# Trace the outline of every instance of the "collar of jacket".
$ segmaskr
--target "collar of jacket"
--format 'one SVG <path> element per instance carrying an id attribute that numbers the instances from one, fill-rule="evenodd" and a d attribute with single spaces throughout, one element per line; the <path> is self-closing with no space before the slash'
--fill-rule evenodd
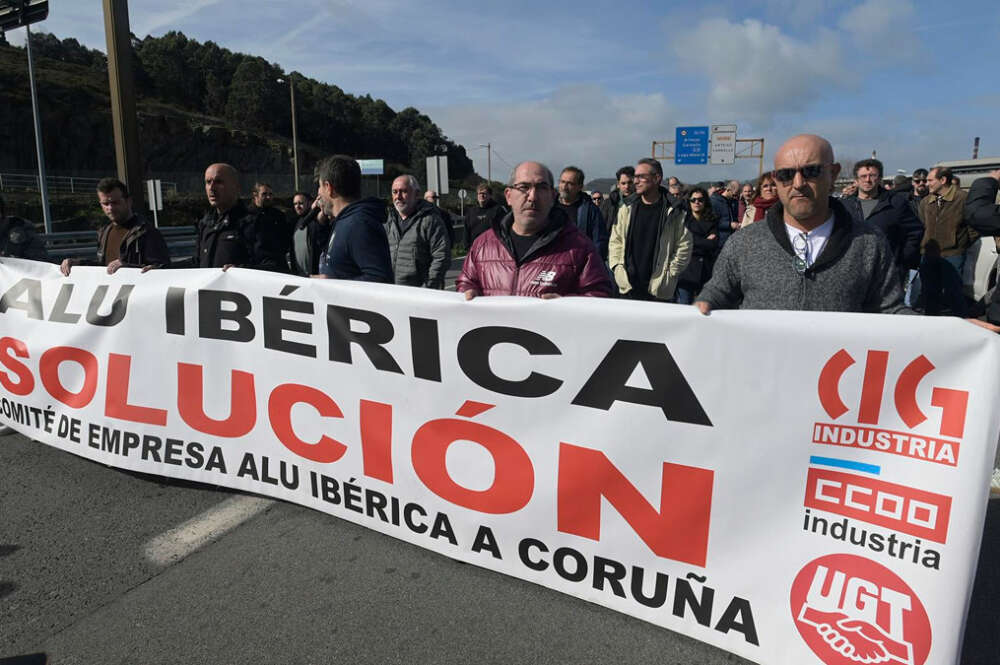
<path id="1" fill-rule="evenodd" d="M 952 183 L 944 189 L 940 196 L 944 201 L 950 202 L 954 200 L 958 189 L 956 185 Z"/>
<path id="2" fill-rule="evenodd" d="M 659 186 L 658 188 L 661 198 L 666 204 L 668 208 L 672 206 L 669 192 L 664 186 Z M 639 192 L 635 192 L 628 196 L 625 200 L 626 205 L 632 205 L 636 202 L 641 200 Z"/>
<path id="3" fill-rule="evenodd" d="M 244 203 L 241 199 L 238 199 L 236 203 L 227 211 L 220 216 L 217 211 L 213 211 L 209 214 L 212 214 L 216 223 L 224 222 L 227 223 L 231 220 L 236 219 L 240 219 L 248 215 L 249 211 Z"/>
<path id="4" fill-rule="evenodd" d="M 873 199 L 877 202 L 868 217 L 870 217 L 884 208 L 891 206 L 891 201 L 895 193 L 880 188 L 879 195 Z M 848 197 L 844 197 L 840 202 L 849 209 L 853 208 L 856 214 L 855 216 L 860 222 L 866 219 L 863 214 L 863 209 L 861 204 L 861 200 L 856 194 Z"/>
<path id="5" fill-rule="evenodd" d="M 851 242 L 853 221 L 850 214 L 842 203 L 831 196 L 828 200 L 830 208 L 834 215 L 834 223 L 831 235 L 820 255 L 814 263 L 805 272 L 810 275 L 825 267 L 834 263 L 846 252 Z M 776 241 L 790 257 L 794 257 L 795 253 L 790 242 L 783 217 L 783 206 L 780 201 L 772 205 L 765 218 L 769 228 Z"/>
<path id="6" fill-rule="evenodd" d="M 567 215 L 558 206 L 554 205 L 550 211 L 547 225 L 537 235 L 536 240 L 530 249 L 520 260 L 519 265 L 524 263 L 535 254 L 555 240 L 569 221 Z M 510 253 L 512 258 L 516 255 L 511 237 L 514 213 L 510 212 L 501 219 L 493 224 L 499 238 Z"/>

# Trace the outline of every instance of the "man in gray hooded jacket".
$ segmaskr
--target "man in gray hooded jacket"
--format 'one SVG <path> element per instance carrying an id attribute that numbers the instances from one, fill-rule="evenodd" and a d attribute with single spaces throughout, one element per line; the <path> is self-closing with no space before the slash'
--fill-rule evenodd
<path id="1" fill-rule="evenodd" d="M 439 289 L 443 289 L 445 277 L 451 263 L 451 243 L 444 211 L 436 206 L 421 199 L 419 182 L 412 175 L 396 177 L 392 184 L 392 207 L 385 225 L 396 284 Z"/>

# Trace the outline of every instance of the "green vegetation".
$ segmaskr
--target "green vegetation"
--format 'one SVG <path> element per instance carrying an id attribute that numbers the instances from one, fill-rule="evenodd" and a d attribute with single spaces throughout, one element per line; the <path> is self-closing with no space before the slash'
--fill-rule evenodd
<path id="1" fill-rule="evenodd" d="M 447 139 L 430 119 L 411 106 L 397 113 L 382 100 L 348 94 L 338 87 L 311 79 L 255 56 L 232 52 L 210 41 L 201 44 L 176 31 L 160 37 L 133 38 L 134 72 L 139 105 L 143 159 L 155 170 L 201 171 L 209 148 L 243 168 L 269 172 L 290 172 L 290 122 L 288 80 L 295 85 L 301 172 L 307 173 L 320 156 L 336 153 L 385 159 L 388 177 L 398 173 L 413 173 L 423 180 L 424 159 L 445 145 L 452 180 L 477 182 L 465 148 Z M 109 150 L 110 128 L 107 69 L 105 54 L 82 46 L 76 39 L 62 39 L 46 33 L 33 33 L 32 40 L 44 116 L 46 152 L 51 170 L 106 169 L 113 164 L 113 145 Z M 34 169 L 30 137 L 30 106 L 24 50 L 0 44 L 0 109 L 12 142 L 9 154 L 0 156 L 0 169 Z M 215 127 L 229 136 L 213 135 L 214 145 L 204 146 L 200 135 Z"/>

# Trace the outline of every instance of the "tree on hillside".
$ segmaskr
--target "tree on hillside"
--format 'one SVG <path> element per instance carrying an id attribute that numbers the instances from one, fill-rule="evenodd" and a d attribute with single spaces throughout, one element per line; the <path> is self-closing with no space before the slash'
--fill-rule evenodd
<path id="1" fill-rule="evenodd" d="M 225 115 L 227 119 L 241 127 L 269 131 L 277 131 L 282 124 L 278 118 L 286 116 L 284 98 L 276 80 L 281 74 L 280 70 L 276 70 L 261 58 L 247 58 L 237 67 L 230 83 Z"/>

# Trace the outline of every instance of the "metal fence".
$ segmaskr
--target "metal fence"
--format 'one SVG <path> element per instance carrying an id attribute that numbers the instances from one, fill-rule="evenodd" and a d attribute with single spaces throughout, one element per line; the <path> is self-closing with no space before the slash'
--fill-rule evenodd
<path id="1" fill-rule="evenodd" d="M 163 171 L 151 174 L 150 179 L 160 179 L 164 195 L 193 194 L 204 194 L 204 172 L 167 172 Z M 100 179 L 108 174 L 91 172 L 69 175 L 46 175 L 46 183 L 49 192 L 59 194 L 92 193 Z M 290 174 L 265 173 L 248 171 L 241 174 L 242 194 L 247 198 L 255 182 L 269 183 L 278 196 L 289 196 L 295 191 L 294 177 Z M 40 191 L 38 172 L 21 171 L 0 172 L 0 191 Z M 389 194 L 389 181 L 377 176 L 362 176 L 362 195 L 380 197 Z M 310 176 L 302 175 L 299 184 L 306 191 L 314 194 L 316 186 Z"/>
<path id="2" fill-rule="evenodd" d="M 46 184 L 49 193 L 63 194 L 84 193 L 93 193 L 101 178 L 94 177 L 46 175 Z M 0 192 L 25 191 L 40 191 L 40 180 L 37 174 L 7 172 L 9 173 L 0 173 Z M 165 193 L 178 194 L 177 182 L 164 181 L 161 185 Z"/>

